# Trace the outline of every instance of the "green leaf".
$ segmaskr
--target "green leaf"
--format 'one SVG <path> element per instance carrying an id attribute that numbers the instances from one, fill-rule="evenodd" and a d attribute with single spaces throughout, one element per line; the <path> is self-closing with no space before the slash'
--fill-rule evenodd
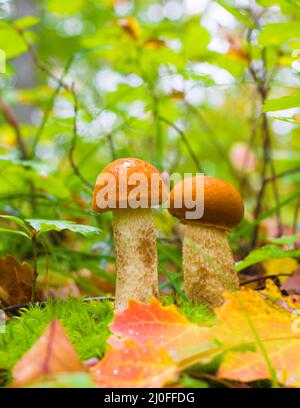
<path id="1" fill-rule="evenodd" d="M 77 224 L 73 222 L 69 221 L 37 219 L 26 219 L 26 222 L 34 229 L 39 232 L 39 234 L 51 231 L 61 231 L 66 229 L 76 233 L 79 233 L 87 237 L 99 234 L 101 232 L 98 228 L 90 226 L 85 225 Z"/>
<path id="2" fill-rule="evenodd" d="M 300 39 L 300 26 L 299 22 L 289 22 L 287 23 L 273 23 L 265 25 L 262 31 L 259 35 L 259 41 L 261 45 L 270 46 L 277 46 L 282 44 L 292 39 Z"/>
<path id="3" fill-rule="evenodd" d="M 1 215 L 0 213 L 0 217 L 7 220 L 11 221 L 26 229 L 27 229 L 27 226 L 23 219 L 20 218 L 15 216 L 5 215 Z"/>
<path id="4" fill-rule="evenodd" d="M 4 233 L 10 233 L 20 235 L 27 238 L 27 239 L 31 239 L 29 235 L 26 232 L 22 231 L 8 229 L 4 228 L 0 228 L 0 234 L 1 232 Z"/>
<path id="5" fill-rule="evenodd" d="M 7 59 L 16 57 L 23 53 L 27 51 L 27 46 L 20 35 L 17 32 L 14 27 L 5 22 L 1 21 L 0 26 L 0 47 L 4 52 Z"/>
<path id="6" fill-rule="evenodd" d="M 47 0 L 47 7 L 50 12 L 63 15 L 70 15 L 75 14 L 81 11 L 85 5 L 85 0 L 73 0 L 69 1 L 55 0 Z"/>
<path id="7" fill-rule="evenodd" d="M 290 96 L 285 96 L 280 98 L 268 100 L 265 103 L 263 107 L 263 111 L 265 112 L 270 111 L 274 111 L 287 109 L 300 107 L 300 95 L 288 95 Z"/>
<path id="8" fill-rule="evenodd" d="M 198 21 L 193 21 L 189 23 L 185 30 L 185 33 L 183 41 L 186 58 L 191 59 L 195 59 L 199 57 L 206 50 L 210 40 L 210 36 L 208 32 L 205 28 L 201 27 Z"/>
<path id="9" fill-rule="evenodd" d="M 269 237 L 268 240 L 270 243 L 280 245 L 286 245 L 290 246 L 296 243 L 296 241 L 300 239 L 300 234 L 295 234 L 297 235 L 284 236 L 278 237 L 280 238 Z"/>
<path id="10" fill-rule="evenodd" d="M 256 0 L 257 4 L 258 4 L 263 7 L 270 7 L 276 5 L 277 5 L 282 1 L 278 0 Z"/>
<path id="11" fill-rule="evenodd" d="M 38 24 L 40 20 L 37 17 L 33 16 L 26 16 L 14 21 L 14 25 L 17 29 L 24 30 L 28 28 L 30 28 Z"/>
<path id="12" fill-rule="evenodd" d="M 236 268 L 238 272 L 252 265 L 263 261 L 269 259 L 280 259 L 288 257 L 295 257 L 300 256 L 300 249 L 294 250 L 285 250 L 277 246 L 273 245 L 267 245 L 261 248 L 256 249 L 249 254 L 244 260 L 236 263 Z"/>

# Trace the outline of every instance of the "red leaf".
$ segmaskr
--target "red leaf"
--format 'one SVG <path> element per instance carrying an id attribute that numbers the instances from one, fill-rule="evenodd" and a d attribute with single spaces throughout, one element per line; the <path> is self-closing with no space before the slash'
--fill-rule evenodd
<path id="1" fill-rule="evenodd" d="M 114 320 L 110 326 L 111 331 L 116 335 L 131 339 L 141 345 L 146 345 L 150 339 L 157 348 L 162 347 L 167 349 L 170 354 L 175 360 L 180 361 L 188 358 L 201 352 L 212 348 L 212 337 L 210 333 L 210 329 L 206 327 L 200 327 L 192 323 L 183 315 L 178 310 L 174 305 L 166 307 L 162 306 L 159 301 L 154 300 L 149 304 L 145 304 L 134 301 L 130 301 L 127 310 L 116 312 Z M 114 337 L 108 341 L 115 347 L 120 347 L 122 343 Z"/>

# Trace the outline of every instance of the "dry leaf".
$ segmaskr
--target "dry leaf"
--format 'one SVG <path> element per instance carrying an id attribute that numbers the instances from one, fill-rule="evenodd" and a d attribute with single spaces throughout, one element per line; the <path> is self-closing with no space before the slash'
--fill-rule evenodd
<path id="1" fill-rule="evenodd" d="M 17 304 L 25 303 L 30 300 L 32 291 L 33 271 L 30 265 L 26 262 L 20 263 L 15 259 L 11 256 L 7 256 L 0 260 L 0 299 L 5 306 Z"/>
<path id="2" fill-rule="evenodd" d="M 150 339 L 156 346 L 166 348 L 172 357 L 177 361 L 181 361 L 212 348 L 215 346 L 209 328 L 205 327 L 200 327 L 192 323 L 183 315 L 178 310 L 174 305 L 165 307 L 162 306 L 159 301 L 154 299 L 150 304 L 145 304 L 134 301 L 130 301 L 127 310 L 116 312 L 114 320 L 110 326 L 110 328 L 115 335 L 131 339 L 141 345 L 146 345 Z M 118 343 L 114 337 L 108 341 L 116 347 Z"/>
<path id="3" fill-rule="evenodd" d="M 68 338 L 62 325 L 57 320 L 53 320 L 47 327 L 43 334 L 32 347 L 21 359 L 15 366 L 12 373 L 14 378 L 12 385 L 12 387 L 22 387 L 30 384 L 39 379 L 52 375 L 61 373 L 85 371 L 74 348 Z"/>
<path id="4" fill-rule="evenodd" d="M 161 387 L 167 383 L 175 380 L 177 376 L 177 368 L 175 363 L 169 355 L 164 349 L 156 349 L 153 345 L 149 344 L 141 346 L 135 343 L 130 340 L 126 340 L 123 348 L 119 349 L 111 348 L 100 362 L 90 369 L 93 375 L 94 380 L 100 388 L 156 388 Z"/>
<path id="5" fill-rule="evenodd" d="M 299 294 L 300 292 L 300 270 L 297 270 L 292 276 L 288 277 L 288 278 L 284 284 L 282 285 L 282 289 L 283 289 L 290 292 L 290 293 L 294 293 Z"/>

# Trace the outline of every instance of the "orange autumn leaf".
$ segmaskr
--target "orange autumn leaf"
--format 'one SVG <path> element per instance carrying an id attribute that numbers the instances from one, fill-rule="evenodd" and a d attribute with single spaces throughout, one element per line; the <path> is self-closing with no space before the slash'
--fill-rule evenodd
<path id="1" fill-rule="evenodd" d="M 14 378 L 12 385 L 12 387 L 22 387 L 30 384 L 39 379 L 47 377 L 51 375 L 62 373 L 84 371 L 83 367 L 75 350 L 68 338 L 62 325 L 57 320 L 53 320 L 47 327 L 43 334 L 32 347 L 21 359 L 15 366 L 12 374 Z"/>
<path id="2" fill-rule="evenodd" d="M 174 381 L 177 377 L 177 368 L 175 363 L 166 350 L 162 349 L 158 349 L 149 343 L 142 346 L 137 344 L 130 340 L 126 340 L 123 348 L 118 349 L 110 348 L 104 358 L 98 363 L 90 369 L 93 379 L 98 386 L 102 388 L 159 388 L 170 382 Z"/>
<path id="3" fill-rule="evenodd" d="M 242 344 L 247 344 L 252 347 L 251 351 L 231 351 L 226 353 L 218 371 L 218 377 L 240 381 L 251 381 L 271 378 L 270 371 L 263 355 L 257 343 L 253 330 L 249 325 L 250 320 L 264 347 L 279 382 L 286 385 L 300 386 L 300 359 L 296 356 L 300 356 L 300 331 L 294 330 L 295 315 L 270 301 L 254 290 L 243 290 L 235 293 L 225 294 L 226 301 L 223 306 L 215 310 L 219 320 L 218 324 L 211 329 L 216 338 L 227 347 L 235 347 Z"/>
<path id="4" fill-rule="evenodd" d="M 153 342 L 156 347 L 161 347 L 166 348 L 172 357 L 177 361 L 182 361 L 200 353 L 215 347 L 210 331 L 209 327 L 200 327 L 192 323 L 173 305 L 165 307 L 161 305 L 159 301 L 154 299 L 150 304 L 144 304 L 131 300 L 127 309 L 123 311 L 116 312 L 114 320 L 110 326 L 110 328 L 115 335 L 131 339 L 141 345 L 146 345 L 149 340 Z M 117 342 L 115 338 L 112 338 L 108 341 L 116 346 Z"/>

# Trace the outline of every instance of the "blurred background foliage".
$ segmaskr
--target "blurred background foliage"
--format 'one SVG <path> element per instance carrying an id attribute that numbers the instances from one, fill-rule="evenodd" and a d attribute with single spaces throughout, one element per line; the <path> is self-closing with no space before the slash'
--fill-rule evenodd
<path id="1" fill-rule="evenodd" d="M 24 218 L 66 220 L 102 228 L 101 235 L 86 238 L 67 231 L 60 232 L 50 231 L 37 246 L 40 295 L 46 287 L 46 271 L 49 267 L 50 289 L 55 296 L 114 293 L 114 261 L 110 213 L 98 216 L 91 211 L 92 189 L 98 173 L 110 162 L 119 157 L 139 157 L 157 166 L 164 174 L 201 172 L 224 179 L 233 184 L 244 196 L 246 209 L 245 221 L 230 236 L 237 260 L 241 259 L 255 247 L 268 243 L 268 237 L 299 234 L 300 129 L 300 0 L 166 0 L 162 1 L 142 0 L 0 0 L 0 47 L 6 54 L 6 72 L 0 75 L 0 213 Z M 177 221 L 171 218 L 166 211 L 156 211 L 155 216 L 159 237 L 158 246 L 162 289 L 172 287 L 180 292 L 181 276 L 180 239 L 183 233 Z M 29 241 L 18 235 L 1 232 L 0 256 L 11 254 L 32 264 L 33 248 Z M 15 223 L 4 221 L 0 224 L 6 228 L 16 229 Z"/>

